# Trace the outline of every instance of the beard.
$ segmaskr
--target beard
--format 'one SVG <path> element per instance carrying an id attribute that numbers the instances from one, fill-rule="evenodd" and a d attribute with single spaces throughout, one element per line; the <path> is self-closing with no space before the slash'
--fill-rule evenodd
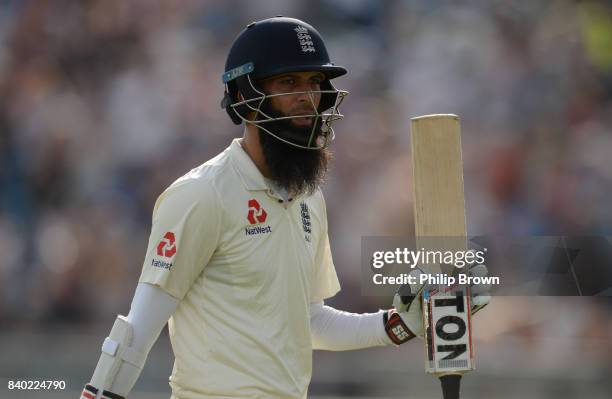
<path id="1" fill-rule="evenodd" d="M 331 158 L 331 153 L 327 148 L 315 149 L 304 149 L 285 143 L 258 127 L 259 138 L 265 160 L 271 172 L 271 178 L 280 186 L 287 190 L 289 194 L 295 196 L 303 194 L 312 195 L 325 180 Z M 312 131 L 312 126 L 299 127 L 293 124 L 290 119 L 263 123 L 262 125 L 276 135 L 291 142 L 306 146 Z M 287 116 L 272 108 L 268 103 L 262 106 L 262 111 L 273 118 Z M 315 130 L 315 140 L 321 136 L 321 121 L 319 118 Z"/>

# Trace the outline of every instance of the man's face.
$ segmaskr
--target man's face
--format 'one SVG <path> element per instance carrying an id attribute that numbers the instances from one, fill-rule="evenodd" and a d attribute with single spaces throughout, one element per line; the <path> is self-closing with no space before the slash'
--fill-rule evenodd
<path id="1" fill-rule="evenodd" d="M 276 138 L 259 128 L 259 135 L 263 154 L 272 174 L 271 178 L 294 195 L 305 193 L 313 193 L 324 180 L 331 155 L 328 149 L 305 149 L 293 146 Z M 267 79 L 259 84 L 266 94 L 275 94 L 301 92 L 306 92 L 294 94 L 272 97 L 268 99 L 262 108 L 263 112 L 272 117 L 277 117 L 316 114 L 321 97 L 320 93 L 311 93 L 320 89 L 320 84 L 325 78 L 323 74 L 318 72 L 298 72 L 288 74 L 278 75 Z M 305 142 L 314 130 L 317 136 L 321 134 L 321 119 L 317 119 L 317 124 L 313 126 L 314 118 L 292 118 L 262 124 L 265 128 L 278 135 L 293 142 Z"/>
<path id="2" fill-rule="evenodd" d="M 304 92 L 299 94 L 275 96 L 269 99 L 271 107 L 279 113 L 287 116 L 304 115 L 311 115 L 315 114 L 320 102 L 321 96 L 317 91 L 321 90 L 320 86 L 326 77 L 320 72 L 294 72 L 286 74 L 276 75 L 260 82 L 260 85 L 266 94 L 280 94 L 298 92 Z M 290 120 L 293 125 L 300 128 L 311 127 L 313 122 L 312 118 L 295 118 Z"/>

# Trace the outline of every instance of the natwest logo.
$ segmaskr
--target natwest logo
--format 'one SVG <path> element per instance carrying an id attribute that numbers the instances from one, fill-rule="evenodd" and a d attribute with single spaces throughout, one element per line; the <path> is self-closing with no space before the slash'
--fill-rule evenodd
<path id="1" fill-rule="evenodd" d="M 160 242 L 157 247 L 157 255 L 165 257 L 170 258 L 176 253 L 175 235 L 171 232 L 167 232 L 164 236 Z"/>
<path id="2" fill-rule="evenodd" d="M 257 200 L 253 199 L 248 201 L 248 208 L 249 206 L 247 218 L 252 225 L 260 223 L 264 223 L 267 217 L 267 213 L 260 205 Z"/>

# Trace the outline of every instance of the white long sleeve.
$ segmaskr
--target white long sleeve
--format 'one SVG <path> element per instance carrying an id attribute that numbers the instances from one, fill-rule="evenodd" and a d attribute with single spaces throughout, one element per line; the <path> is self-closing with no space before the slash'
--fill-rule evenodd
<path id="1" fill-rule="evenodd" d="M 145 283 L 138 283 L 132 302 L 130 311 L 127 318 L 133 329 L 133 335 L 131 348 L 141 353 L 148 354 L 161 332 L 170 317 L 175 311 L 179 301 L 166 293 L 158 287 Z M 112 386 L 111 391 L 122 396 L 127 396 L 135 384 L 141 372 L 138 368 L 128 363 L 123 363 L 119 369 Z"/>
<path id="2" fill-rule="evenodd" d="M 383 310 L 376 313 L 357 314 L 341 311 L 325 305 L 321 301 L 310 305 L 310 320 L 313 349 L 337 351 L 361 349 L 370 347 L 391 345 L 392 343 L 385 331 L 383 323 Z"/>

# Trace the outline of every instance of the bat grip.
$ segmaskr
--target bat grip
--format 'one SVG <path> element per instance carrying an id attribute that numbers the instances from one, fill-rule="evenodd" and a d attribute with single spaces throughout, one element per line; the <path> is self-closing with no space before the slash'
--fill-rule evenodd
<path id="1" fill-rule="evenodd" d="M 438 377 L 440 378 L 443 394 L 443 399 L 460 399 L 460 383 L 462 375 L 460 374 L 449 374 Z"/>

